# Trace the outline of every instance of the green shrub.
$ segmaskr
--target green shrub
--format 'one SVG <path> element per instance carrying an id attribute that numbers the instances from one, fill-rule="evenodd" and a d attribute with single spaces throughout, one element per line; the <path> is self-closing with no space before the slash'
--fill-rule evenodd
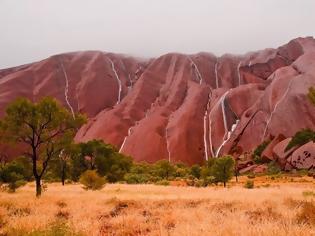
<path id="1" fill-rule="evenodd" d="M 253 155 L 253 160 L 255 164 L 263 164 L 264 162 L 261 156 L 255 155 Z"/>
<path id="2" fill-rule="evenodd" d="M 191 175 L 198 179 L 201 177 L 201 167 L 198 165 L 193 165 L 192 167 L 191 165 L 190 173 Z"/>
<path id="3" fill-rule="evenodd" d="M 312 191 L 303 191 L 302 194 L 304 197 L 315 197 L 315 193 Z"/>
<path id="4" fill-rule="evenodd" d="M 247 180 L 244 186 L 245 188 L 249 189 L 253 189 L 254 187 L 254 181 L 250 180 Z"/>
<path id="5" fill-rule="evenodd" d="M 268 162 L 267 174 L 270 175 L 275 175 L 281 173 L 281 169 L 278 164 L 274 161 L 273 161 L 269 163 Z"/>
<path id="6" fill-rule="evenodd" d="M 216 183 L 216 178 L 213 176 L 208 176 L 203 179 L 202 180 L 202 186 L 205 187 L 206 187 L 215 183 Z"/>
<path id="7" fill-rule="evenodd" d="M 175 174 L 175 168 L 169 161 L 165 160 L 161 160 L 157 162 L 152 166 L 153 168 L 152 174 L 161 178 L 164 179 L 170 180 L 170 179 L 174 178 Z"/>
<path id="8" fill-rule="evenodd" d="M 252 179 L 254 179 L 256 177 L 255 174 L 251 173 L 247 175 L 247 178 Z"/>
<path id="9" fill-rule="evenodd" d="M 167 186 L 171 183 L 167 180 L 161 180 L 159 181 L 158 181 L 154 184 L 159 185 Z"/>
<path id="10" fill-rule="evenodd" d="M 304 129 L 302 130 L 297 132 L 290 141 L 285 149 L 285 151 L 287 151 L 296 146 L 301 146 L 309 142 L 310 141 L 315 141 L 315 132 L 310 129 Z"/>
<path id="11" fill-rule="evenodd" d="M 14 161 L 6 165 L 1 169 L 0 173 L 1 181 L 8 184 L 7 187 L 8 187 L 8 191 L 13 193 L 14 191 L 15 193 L 16 189 L 26 184 L 24 173 L 24 169 L 22 164 Z"/>
<path id="12" fill-rule="evenodd" d="M 97 190 L 102 189 L 106 182 L 105 178 L 98 175 L 96 171 L 92 170 L 87 170 L 81 175 L 80 180 L 80 182 L 83 186 L 84 184 L 84 189 L 89 190 Z"/>
<path id="13" fill-rule="evenodd" d="M 265 141 L 256 148 L 253 153 L 253 159 L 256 164 L 260 164 L 263 163 L 261 156 L 262 152 L 264 151 L 271 141 L 269 140 L 267 140 Z"/>
<path id="14" fill-rule="evenodd" d="M 17 188 L 18 189 L 20 187 L 21 187 L 27 184 L 27 182 L 26 181 L 22 179 L 18 179 L 18 180 L 12 182 L 8 184 L 9 192 L 15 192 Z"/>
<path id="15" fill-rule="evenodd" d="M 133 173 L 129 173 L 124 176 L 124 180 L 129 184 L 139 184 L 148 183 L 150 179 L 150 176 L 146 174 L 139 174 Z"/>

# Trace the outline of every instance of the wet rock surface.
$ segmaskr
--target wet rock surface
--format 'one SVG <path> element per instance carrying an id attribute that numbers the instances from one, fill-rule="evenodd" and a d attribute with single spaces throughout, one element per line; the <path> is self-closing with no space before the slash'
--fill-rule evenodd
<path id="1" fill-rule="evenodd" d="M 234 153 L 236 149 L 249 153 L 265 140 L 273 140 L 280 135 L 285 140 L 303 128 L 315 128 L 315 108 L 308 100 L 306 95 L 310 86 L 315 86 L 315 40 L 309 37 L 296 39 L 276 49 L 267 49 L 238 56 L 228 54 L 218 57 L 208 53 L 189 55 L 174 53 L 167 54 L 158 58 L 142 59 L 116 54 L 92 51 L 68 53 L 54 56 L 42 61 L 14 68 L 0 70 L 0 116 L 4 115 L 5 107 L 15 98 L 23 96 L 35 101 L 45 96 L 55 97 L 67 108 L 72 111 L 85 113 L 89 118 L 89 122 L 79 130 L 76 136 L 76 141 L 85 141 L 96 138 L 115 145 L 121 152 L 132 156 L 135 160 L 153 162 L 163 158 L 173 162 L 200 163 L 209 158 Z M 279 140 L 274 142 L 264 154 L 267 159 L 278 159 L 285 166 L 289 157 L 278 146 L 285 141 Z M 291 161 L 297 161 L 299 156 L 304 158 L 303 151 L 292 155 Z M 295 167 L 310 166 L 309 161 L 305 160 L 302 165 L 297 163 Z"/>

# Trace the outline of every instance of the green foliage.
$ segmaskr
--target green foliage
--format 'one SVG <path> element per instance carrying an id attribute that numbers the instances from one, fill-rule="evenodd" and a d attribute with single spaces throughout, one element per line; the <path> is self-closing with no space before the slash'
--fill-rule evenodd
<path id="1" fill-rule="evenodd" d="M 155 184 L 158 185 L 168 186 L 170 184 L 169 181 L 164 179 L 164 180 L 157 181 Z"/>
<path id="2" fill-rule="evenodd" d="M 309 99 L 312 103 L 313 104 L 315 105 L 315 88 L 314 87 L 310 87 L 309 90 L 308 97 Z"/>
<path id="3" fill-rule="evenodd" d="M 8 188 L 10 192 L 15 192 L 17 188 L 18 188 L 26 184 L 26 180 L 30 180 L 31 178 L 30 167 L 30 163 L 26 162 L 25 163 L 25 158 L 21 157 L 3 166 L 0 170 L 0 181 L 8 184 Z"/>
<path id="4" fill-rule="evenodd" d="M 101 140 L 91 140 L 90 142 L 77 144 L 76 148 L 73 146 L 68 152 L 71 157 L 69 170 L 70 174 L 72 180 L 77 181 L 80 175 L 87 170 L 96 170 L 101 176 L 105 176 L 109 182 L 115 182 L 123 180 L 125 175 L 129 172 L 132 165 L 132 159 L 121 154 L 111 145 L 105 143 Z"/>
<path id="5" fill-rule="evenodd" d="M 310 141 L 315 141 L 315 132 L 310 129 L 304 129 L 302 130 L 297 132 L 293 137 L 285 149 L 285 151 L 287 151 L 294 147 L 299 146 L 301 146 L 309 142 Z"/>
<path id="6" fill-rule="evenodd" d="M 252 157 L 255 164 L 263 164 L 264 162 L 261 156 L 255 155 L 253 153 Z"/>
<path id="7" fill-rule="evenodd" d="M 246 178 L 253 179 L 256 177 L 254 173 L 251 173 L 246 176 L 248 177 Z"/>
<path id="8" fill-rule="evenodd" d="M 271 141 L 269 140 L 267 140 L 265 141 L 256 148 L 253 153 L 253 159 L 256 164 L 262 164 L 263 162 L 262 158 L 261 157 L 261 156 L 263 152 L 270 143 Z"/>
<path id="9" fill-rule="evenodd" d="M 225 188 L 227 182 L 231 179 L 234 173 L 234 165 L 235 163 L 233 158 L 229 156 L 224 157 L 218 158 L 217 158 L 211 168 L 211 175 L 215 178 L 216 182 L 223 182 Z"/>
<path id="10" fill-rule="evenodd" d="M 169 180 L 170 178 L 171 180 L 173 176 L 174 178 L 175 172 L 175 168 L 169 161 L 165 160 L 161 160 L 157 162 L 153 165 L 154 170 L 153 171 L 153 172 L 155 175 L 163 179 Z"/>
<path id="11" fill-rule="evenodd" d="M 251 189 L 255 188 L 254 187 L 254 181 L 250 180 L 247 180 L 244 186 L 244 188 Z"/>
<path id="12" fill-rule="evenodd" d="M 141 184 L 148 183 L 150 179 L 150 176 L 146 174 L 127 173 L 124 177 L 124 180 L 129 184 Z"/>
<path id="13" fill-rule="evenodd" d="M 71 143 L 78 128 L 85 122 L 85 118 L 80 115 L 73 115 L 64 108 L 53 98 L 44 98 L 37 103 L 33 103 L 29 100 L 25 98 L 19 98 L 13 102 L 7 107 L 5 116 L 0 122 L 0 131 L 5 141 L 17 144 L 24 148 L 23 153 L 32 160 L 33 168 L 32 168 L 34 177 L 36 180 L 36 194 L 38 197 L 41 193 L 41 187 L 40 182 L 48 167 L 52 159 L 57 158 L 62 150 L 69 144 Z"/>
<path id="14" fill-rule="evenodd" d="M 198 165 L 193 165 L 192 167 L 191 165 L 190 173 L 191 175 L 198 179 L 201 177 L 201 167 Z"/>
<path id="15" fill-rule="evenodd" d="M 80 178 L 80 183 L 83 185 L 85 190 L 97 190 L 102 189 L 106 182 L 105 178 L 98 175 L 96 171 L 94 170 L 88 170 L 82 174 Z"/>
<path id="16" fill-rule="evenodd" d="M 273 161 L 269 163 L 268 162 L 267 174 L 270 175 L 276 175 L 280 173 L 281 173 L 281 169 L 279 165 L 274 161 Z"/>
<path id="17" fill-rule="evenodd" d="M 132 165 L 132 159 L 129 157 L 127 157 L 119 153 L 115 153 L 109 157 L 111 157 L 111 165 L 107 172 L 105 172 L 106 174 L 106 176 L 109 182 L 115 182 L 120 181 L 124 179 L 125 174 L 129 172 Z"/>
<path id="18" fill-rule="evenodd" d="M 175 170 L 174 177 L 179 178 L 187 178 L 187 177 L 190 173 L 190 169 L 184 164 L 182 163 L 178 163 L 174 165 Z"/>

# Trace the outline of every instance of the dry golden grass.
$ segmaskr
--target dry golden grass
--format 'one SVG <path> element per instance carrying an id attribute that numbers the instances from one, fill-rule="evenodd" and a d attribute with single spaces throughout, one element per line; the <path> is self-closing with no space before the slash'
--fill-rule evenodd
<path id="1" fill-rule="evenodd" d="M 0 232 L 4 235 L 24 235 L 28 232 L 32 232 L 44 230 L 57 222 L 62 222 L 66 224 L 69 230 L 67 235 L 181 235 L 245 235 L 272 235 L 276 236 L 305 235 L 315 235 L 315 196 L 309 194 L 315 186 L 314 181 L 310 178 L 303 179 L 295 177 L 294 182 L 286 179 L 272 181 L 265 177 L 254 178 L 255 186 L 266 186 L 261 188 L 246 189 L 242 187 L 247 177 L 242 177 L 239 184 L 232 182 L 226 190 L 222 186 L 203 188 L 147 185 L 129 185 L 117 184 L 107 185 L 102 191 L 84 191 L 80 185 L 70 185 L 62 186 L 58 183 L 48 185 L 48 189 L 39 200 L 34 197 L 34 184 L 29 184 L 13 194 L 0 192 Z M 54 235 L 41 232 L 33 235 Z"/>

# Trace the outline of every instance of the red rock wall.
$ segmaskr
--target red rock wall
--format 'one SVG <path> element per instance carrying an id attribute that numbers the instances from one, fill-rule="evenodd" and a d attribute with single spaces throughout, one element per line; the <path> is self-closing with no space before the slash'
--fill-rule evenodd
<path id="1" fill-rule="evenodd" d="M 135 160 L 153 162 L 163 158 L 173 162 L 200 163 L 209 158 L 239 151 L 249 152 L 266 139 L 272 139 L 277 136 L 289 137 L 302 128 L 315 128 L 315 109 L 308 101 L 306 96 L 309 86 L 315 86 L 315 40 L 311 38 L 299 38 L 277 49 L 266 49 L 241 56 L 225 55 L 218 58 L 208 53 L 201 53 L 194 55 L 187 55 L 171 53 L 155 59 L 143 60 L 122 55 L 91 51 L 62 54 L 54 56 L 42 61 L 15 68 L 0 70 L 0 115 L 3 115 L 7 104 L 17 97 L 23 96 L 35 101 L 44 96 L 53 96 L 71 111 L 87 113 L 89 119 L 88 123 L 80 129 L 76 137 L 77 142 L 97 138 L 113 144 L 123 153 L 133 156 Z"/>

